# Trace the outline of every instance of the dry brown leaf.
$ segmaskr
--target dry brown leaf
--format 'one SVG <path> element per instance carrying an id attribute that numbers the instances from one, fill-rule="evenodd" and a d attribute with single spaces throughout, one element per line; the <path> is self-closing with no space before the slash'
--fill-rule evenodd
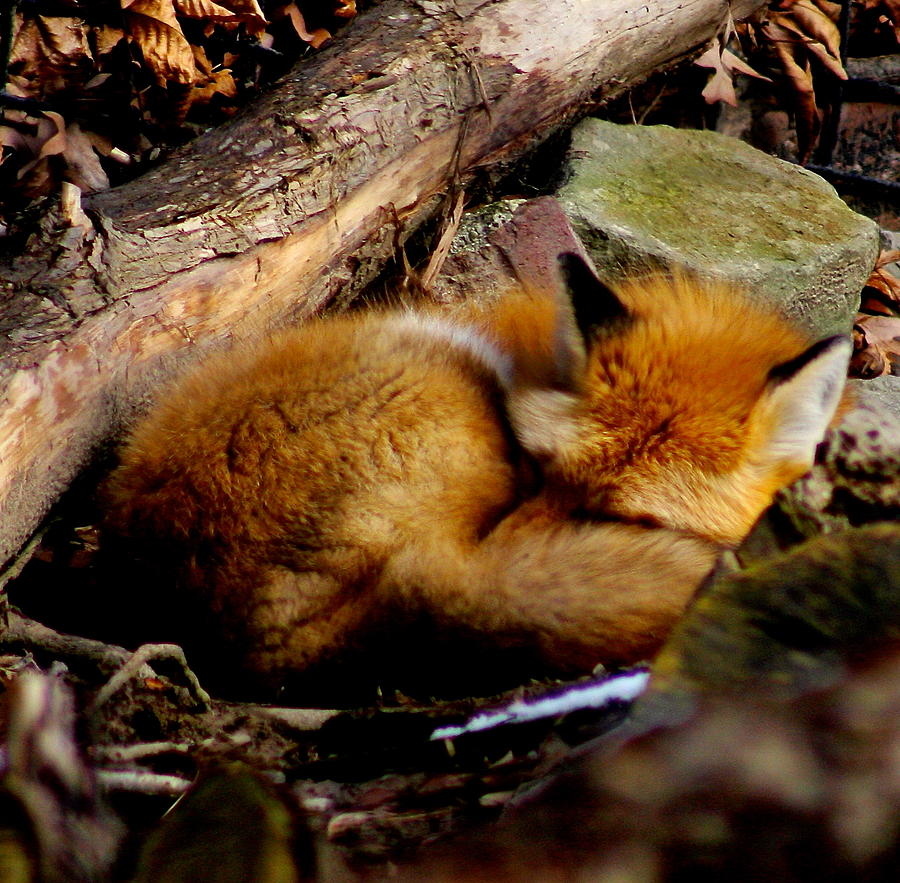
<path id="1" fill-rule="evenodd" d="M 736 72 L 769 82 L 772 82 L 770 78 L 758 72 L 742 59 L 727 49 L 723 49 L 722 54 L 722 60 L 723 64 L 727 70 L 732 73 Z"/>
<path id="2" fill-rule="evenodd" d="M 737 99 L 732 79 L 728 72 L 721 67 L 715 69 L 714 73 L 701 93 L 706 102 L 710 104 L 721 101 L 733 106 L 737 106 Z"/>
<path id="3" fill-rule="evenodd" d="M 876 259 L 875 269 L 880 269 L 890 264 L 900 261 L 900 249 L 883 250 Z"/>
<path id="4" fill-rule="evenodd" d="M 756 16 L 758 32 L 764 38 L 789 84 L 794 98 L 799 161 L 803 163 L 807 162 L 818 138 L 822 117 L 816 101 L 813 74 L 813 59 L 830 74 L 840 79 L 848 79 L 840 57 L 840 33 L 835 23 L 840 13 L 840 6 L 823 0 L 794 0 L 771 5 L 765 14 Z"/>
<path id="5" fill-rule="evenodd" d="M 174 0 L 174 6 L 178 14 L 188 18 L 201 19 L 226 26 L 236 26 L 241 23 L 245 23 L 248 32 L 253 34 L 262 32 L 268 24 L 257 0 L 223 0 L 220 4 L 211 0 Z"/>
<path id="6" fill-rule="evenodd" d="M 735 72 L 770 81 L 768 77 L 761 75 L 745 62 L 729 50 L 721 47 L 718 41 L 694 62 L 698 66 L 711 68 L 715 71 L 701 94 L 709 104 L 720 100 L 736 107 L 737 101 L 733 84 L 733 76 Z"/>
<path id="7" fill-rule="evenodd" d="M 871 5 L 882 6 L 888 10 L 888 14 L 893 17 L 900 18 L 900 0 L 876 0 L 876 2 Z"/>
<path id="8" fill-rule="evenodd" d="M 31 118 L 20 112 L 11 111 L 6 113 L 7 119 L 34 127 L 32 131 L 15 131 L 15 138 L 9 135 L 10 127 L 3 127 L 7 130 L 4 138 L 14 143 L 10 145 L 22 150 L 31 157 L 18 170 L 16 175 L 20 190 L 28 197 L 44 195 L 52 191 L 55 179 L 50 169 L 49 158 L 61 154 L 66 148 L 67 142 L 65 122 L 60 114 L 48 111 L 38 118 Z"/>
<path id="9" fill-rule="evenodd" d="M 314 48 L 319 48 L 332 37 L 326 29 L 318 28 L 311 32 L 307 28 L 304 16 L 294 1 L 278 9 L 274 17 L 281 17 L 288 16 L 298 36 Z"/>
<path id="10" fill-rule="evenodd" d="M 841 4 L 830 0 L 814 0 L 814 5 L 820 9 L 824 14 L 828 16 L 831 21 L 836 22 L 838 21 L 842 8 Z"/>
<path id="11" fill-rule="evenodd" d="M 66 128 L 66 147 L 61 153 L 68 167 L 63 177 L 74 184 L 84 193 L 100 192 L 109 188 L 109 180 L 99 161 L 90 139 L 81 129 L 77 122 L 72 122 Z"/>
<path id="12" fill-rule="evenodd" d="M 16 177 L 15 191 L 32 196 L 54 191 L 63 174 L 86 193 L 107 187 L 106 176 L 97 154 L 123 163 L 159 152 L 167 135 L 146 137 L 143 127 L 165 128 L 182 123 L 189 110 L 204 106 L 217 97 L 212 115 L 216 120 L 229 113 L 235 97 L 259 81 L 261 67 L 244 57 L 245 36 L 227 35 L 222 31 L 237 28 L 271 48 L 274 37 L 266 32 L 267 22 L 259 0 L 113 0 L 121 9 L 121 28 L 100 23 L 99 17 L 81 18 L 84 2 L 63 0 L 59 10 L 38 16 L 29 5 L 17 4 L 4 91 L 15 97 L 49 100 L 62 90 L 75 98 L 79 125 L 66 131 L 65 122 L 50 115 L 30 118 L 6 108 L 0 120 L 0 162 L 6 163 L 7 178 Z M 322 28 L 308 28 L 296 2 L 275 1 L 303 40 L 318 48 L 332 36 Z M 320 4 L 322 15 L 346 20 L 356 14 L 356 0 L 329 0 Z M 133 123 L 128 132 L 111 135 L 122 142 L 121 149 L 110 140 L 109 119 L 123 111 Z M 215 40 L 208 43 L 200 33 L 210 34 L 218 29 Z M 181 23 L 197 22 L 186 34 Z M 137 52 L 128 52 L 123 43 L 126 39 Z M 211 64 L 205 53 L 210 51 L 217 64 Z M 134 54 L 140 69 L 133 69 Z"/>
<path id="13" fill-rule="evenodd" d="M 172 117 L 177 121 L 182 123 L 192 109 L 209 103 L 213 96 L 218 95 L 231 99 L 237 95 L 237 86 L 230 70 L 226 68 L 214 69 L 203 48 L 192 44 L 196 73 L 196 80 L 192 85 L 182 88 L 180 94 L 175 98 L 171 108 Z"/>
<path id="14" fill-rule="evenodd" d="M 62 116 L 58 113 L 46 110 L 43 114 L 44 119 L 39 125 L 39 133 L 42 129 L 48 133 L 46 138 L 42 140 L 37 156 L 43 158 L 52 155 L 63 153 L 67 146 L 67 139 L 65 122 Z M 50 125 L 46 127 L 42 126 L 45 121 Z"/>
<path id="15" fill-rule="evenodd" d="M 811 64 L 802 42 L 797 39 L 796 34 L 777 21 L 769 20 L 763 24 L 762 31 L 768 40 L 779 62 L 783 72 L 790 82 L 794 93 L 799 159 L 801 164 L 807 161 L 818 136 L 821 124 L 821 116 L 816 103 Z"/>
<path id="16" fill-rule="evenodd" d="M 27 18 L 17 14 L 9 62 L 10 71 L 20 72 L 15 78 L 24 97 L 44 97 L 61 88 L 71 89 L 78 82 L 87 79 L 95 72 L 97 60 L 112 50 L 125 36 L 122 29 L 103 25 L 90 25 L 78 18 L 61 16 L 51 17 L 38 16 Z"/>
<path id="17" fill-rule="evenodd" d="M 207 79 L 213 75 L 213 66 L 202 47 L 192 44 L 192 50 L 194 57 L 195 66 L 200 79 Z"/>
<path id="18" fill-rule="evenodd" d="M 217 94 L 231 99 L 237 95 L 237 87 L 233 77 L 231 71 L 227 69 L 220 69 L 213 72 L 209 83 L 202 86 L 195 86 L 195 91 L 199 89 L 203 94 L 202 101 L 200 97 L 195 97 L 194 103 L 206 103 L 213 95 Z"/>
<path id="19" fill-rule="evenodd" d="M 847 74 L 840 60 L 840 34 L 835 23 L 809 0 L 798 0 L 786 13 L 772 13 L 771 19 L 789 31 L 795 34 L 806 50 L 811 53 L 828 69 L 840 79 L 847 79 Z"/>
<path id="20" fill-rule="evenodd" d="M 900 260 L 900 250 L 890 250 L 881 253 L 863 291 L 860 306 L 860 312 L 876 315 L 889 316 L 900 316 L 900 280 L 886 269 L 888 265 Z"/>
<path id="21" fill-rule="evenodd" d="M 8 126 L 0 126 L 0 144 L 25 151 L 32 157 L 18 172 L 18 178 L 23 178 L 42 160 L 50 156 L 63 153 L 67 144 L 65 122 L 60 114 L 48 111 L 38 118 L 33 118 L 20 111 L 8 111 L 5 116 L 8 121 L 20 123 L 32 129 L 31 133 Z"/>
<path id="22" fill-rule="evenodd" d="M 893 28 L 897 41 L 900 42 L 900 0 L 861 0 L 863 8 L 867 10 L 871 10 L 880 11 L 888 21 Z"/>
<path id="23" fill-rule="evenodd" d="M 734 73 L 740 73 L 768 81 L 770 79 L 759 73 L 739 57 L 726 48 L 732 37 L 736 34 L 735 25 L 729 13 L 723 30 L 714 41 L 711 47 L 695 61 L 696 65 L 713 69 L 714 73 L 701 94 L 708 104 L 723 100 L 734 107 L 737 103 L 733 82 Z"/>
<path id="24" fill-rule="evenodd" d="M 900 375 L 900 318 L 894 317 L 859 315 L 856 320 L 853 327 L 854 352 L 850 364 L 850 372 L 852 376 L 866 379 L 887 374 Z"/>
<path id="25" fill-rule="evenodd" d="M 8 95 L 23 98 L 30 97 L 34 97 L 33 82 L 27 78 L 13 74 L 9 74 L 4 90 Z M 4 111 L 4 115 L 8 117 L 11 111 Z"/>
<path id="26" fill-rule="evenodd" d="M 882 0 L 882 6 L 887 10 L 887 14 L 891 21 L 896 37 L 900 43 L 900 0 Z"/>
<path id="27" fill-rule="evenodd" d="M 130 157 L 120 149 L 115 147 L 114 143 L 108 138 L 100 135 L 95 132 L 89 130 L 84 132 L 94 149 L 101 155 L 113 159 L 117 161 L 126 163 L 130 162 Z"/>
<path id="28" fill-rule="evenodd" d="M 713 74 L 701 94 L 708 104 L 723 101 L 735 107 L 737 103 L 731 75 L 724 65 L 720 48 L 717 42 L 695 61 L 696 65 L 713 69 Z"/>
<path id="29" fill-rule="evenodd" d="M 198 71 L 203 74 L 187 95 L 185 103 L 182 107 L 182 113 L 186 114 L 192 107 L 206 105 L 215 94 L 230 98 L 236 97 L 237 87 L 230 70 L 226 68 L 215 70 L 206 55 L 202 47 L 192 46 Z"/>
<path id="30" fill-rule="evenodd" d="M 96 47 L 96 56 L 102 56 L 113 50 L 126 36 L 124 30 L 119 27 L 113 27 L 105 24 L 95 26 L 93 30 L 93 40 Z"/>
<path id="31" fill-rule="evenodd" d="M 28 145 L 25 134 L 18 129 L 10 125 L 4 125 L 0 124 L 0 147 L 7 147 L 16 150 L 28 150 Z M 4 113 L 3 120 L 7 123 L 12 122 L 23 123 L 26 117 L 24 112 L 11 110 Z M 9 158 L 4 155 L 4 161 Z"/>
<path id="32" fill-rule="evenodd" d="M 14 35 L 10 51 L 9 68 L 12 74 L 10 78 L 16 88 L 15 93 L 21 97 L 42 98 L 65 86 L 69 80 L 78 78 L 80 72 L 92 65 L 93 61 L 87 35 L 86 25 L 78 20 L 64 17 L 56 18 L 39 16 L 26 18 L 17 13 L 14 26 Z"/>
<path id="33" fill-rule="evenodd" d="M 122 0 L 128 36 L 139 48 L 146 64 L 161 86 L 170 81 L 185 84 L 192 84 L 196 77 L 196 72 L 193 53 L 177 19 L 172 0 Z"/>
<path id="34" fill-rule="evenodd" d="M 840 52 L 840 33 L 836 24 L 840 11 L 840 6 L 833 4 L 827 4 L 831 9 L 823 8 L 821 3 L 810 0 L 797 0 L 788 10 L 809 36 L 821 42 L 839 58 Z"/>
<path id="35" fill-rule="evenodd" d="M 64 68 L 85 58 L 93 58 L 88 41 L 89 26 L 82 20 L 74 17 L 54 17 L 38 16 L 33 20 L 41 35 L 43 52 L 48 63 L 56 67 Z"/>

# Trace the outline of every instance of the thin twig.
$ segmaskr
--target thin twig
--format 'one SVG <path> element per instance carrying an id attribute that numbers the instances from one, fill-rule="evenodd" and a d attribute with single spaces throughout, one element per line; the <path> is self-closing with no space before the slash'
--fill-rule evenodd
<path id="1" fill-rule="evenodd" d="M 191 787 L 192 781 L 177 776 L 140 771 L 126 770 L 106 770 L 100 769 L 95 771 L 96 778 L 99 785 L 108 791 L 122 791 L 157 796 L 177 797 L 185 793 Z"/>
<path id="2" fill-rule="evenodd" d="M 645 121 L 648 116 L 659 104 L 668 85 L 664 82 L 655 96 L 642 112 L 639 118 L 634 122 L 639 125 L 644 125 Z M 632 108 L 632 116 L 634 116 L 634 112 Z M 630 102 L 630 92 L 629 94 L 629 104 Z"/>
<path id="3" fill-rule="evenodd" d="M 89 748 L 90 755 L 100 762 L 107 763 L 128 763 L 165 754 L 175 754 L 186 755 L 190 754 L 194 747 L 188 743 L 179 743 L 168 741 L 157 741 L 155 742 L 139 743 L 128 745 L 96 745 Z"/>
<path id="4" fill-rule="evenodd" d="M 0 637 L 0 647 L 12 647 L 19 646 L 32 651 L 39 650 L 51 656 L 87 660 L 95 664 L 103 671 L 113 671 L 127 661 L 132 654 L 122 647 L 83 637 L 58 632 L 34 620 L 24 616 L 14 609 L 9 609 L 7 626 Z"/>
<path id="5" fill-rule="evenodd" d="M 131 679 L 138 677 L 146 677 L 155 675 L 148 664 L 151 659 L 171 659 L 178 665 L 186 681 L 189 689 L 200 704 L 208 709 L 211 701 L 209 694 L 202 688 L 198 679 L 187 663 L 183 649 L 175 644 L 144 644 L 138 648 L 122 666 L 96 694 L 88 712 L 94 713 Z"/>
<path id="6" fill-rule="evenodd" d="M 337 709 L 303 708 L 291 708 L 255 705 L 244 705 L 247 713 L 257 714 L 286 723 L 295 730 L 308 731 L 314 731 L 320 729 L 327 721 L 345 712 Z"/>
<path id="7" fill-rule="evenodd" d="M 12 560 L 4 570 L 0 571 L 0 592 L 10 582 L 19 576 L 31 559 L 49 529 L 49 525 L 45 525 L 42 529 L 35 532 L 24 546 Z"/>
<path id="8" fill-rule="evenodd" d="M 460 190 L 457 194 L 451 211 L 439 240 L 429 259 L 428 263 L 421 277 L 421 285 L 425 290 L 429 289 L 440 272 L 447 258 L 452 241 L 455 236 L 461 221 L 465 199 L 465 191 Z"/>
<path id="9" fill-rule="evenodd" d="M 493 126 L 494 122 L 489 99 L 477 63 L 467 48 L 460 47 L 462 53 L 466 61 L 468 69 L 475 79 L 481 98 L 482 106 L 486 114 L 489 124 Z"/>

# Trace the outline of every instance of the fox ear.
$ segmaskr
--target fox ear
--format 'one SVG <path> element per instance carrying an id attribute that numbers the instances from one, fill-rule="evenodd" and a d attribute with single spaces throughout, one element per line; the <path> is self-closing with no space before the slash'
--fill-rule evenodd
<path id="1" fill-rule="evenodd" d="M 583 256 L 570 252 L 566 252 L 559 255 L 557 259 L 564 288 L 568 296 L 574 316 L 576 326 L 584 342 L 589 343 L 590 339 L 599 332 L 610 329 L 620 321 L 628 318 L 628 312 L 616 294 L 599 279 L 593 266 L 587 262 Z"/>
<path id="2" fill-rule="evenodd" d="M 556 300 L 551 362 L 554 372 L 547 372 L 548 385 L 571 390 L 576 387 L 585 363 L 586 353 L 594 336 L 609 329 L 628 315 L 621 301 L 598 277 L 593 267 L 583 256 L 566 251 L 557 256 L 560 284 Z"/>
<path id="3" fill-rule="evenodd" d="M 574 417 L 578 402 L 577 395 L 585 367 L 587 350 L 596 334 L 612 330 L 614 325 L 629 315 L 617 296 L 599 280 L 592 266 L 580 255 L 566 251 L 557 257 L 561 285 L 555 298 L 548 301 L 550 321 L 538 337 L 544 346 L 519 345 L 514 360 L 513 379 L 508 393 L 507 406 L 513 428 L 522 445 L 537 457 L 547 459 L 561 456 L 568 447 L 576 442 L 578 426 Z"/>
<path id="4" fill-rule="evenodd" d="M 769 387 L 763 406 L 771 416 L 773 432 L 767 446 L 767 455 L 776 461 L 812 465 L 816 448 L 833 418 L 842 397 L 852 345 L 846 336 L 835 336 L 816 343 L 799 356 L 774 368 L 770 373 Z"/>

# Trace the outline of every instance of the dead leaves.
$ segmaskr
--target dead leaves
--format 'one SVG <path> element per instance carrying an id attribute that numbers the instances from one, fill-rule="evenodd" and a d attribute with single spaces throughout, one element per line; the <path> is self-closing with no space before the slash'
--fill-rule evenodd
<path id="1" fill-rule="evenodd" d="M 887 265 L 900 260 L 900 250 L 892 250 L 881 254 L 863 292 L 860 310 L 853 327 L 853 337 L 854 351 L 850 366 L 850 376 L 865 379 L 885 375 L 900 375 L 900 280 L 887 270 Z"/>
<path id="2" fill-rule="evenodd" d="M 782 48 L 786 45 L 791 48 L 789 64 L 797 64 L 801 60 L 806 67 L 809 59 L 814 58 L 841 80 L 847 77 L 841 61 L 840 36 L 836 23 L 840 13 L 840 5 L 822 0 L 795 0 L 788 5 L 782 2 L 771 9 L 762 24 L 763 33 L 774 43 Z"/>
<path id="3" fill-rule="evenodd" d="M 820 131 L 822 119 L 822 113 L 816 101 L 814 74 L 816 66 L 839 79 L 848 79 L 840 56 L 840 35 L 836 25 L 840 10 L 840 5 L 822 0 L 796 0 L 788 5 L 783 2 L 770 10 L 759 26 L 759 30 L 780 70 L 792 90 L 801 163 L 808 160 Z"/>
<path id="4" fill-rule="evenodd" d="M 182 32 L 173 4 L 164 0 L 138 0 L 132 3 L 128 0 L 123 0 L 129 31 L 129 40 L 138 47 L 145 63 L 161 86 L 169 81 L 193 85 L 196 77 L 196 68 L 190 44 Z"/>
<path id="5" fill-rule="evenodd" d="M 869 19 L 872 28 L 876 35 L 889 33 L 893 32 L 893 45 L 900 44 L 900 0 L 856 0 L 855 4 L 859 10 L 860 17 Z M 873 46 L 874 51 L 878 49 Z"/>
<path id="6" fill-rule="evenodd" d="M 694 62 L 698 66 L 712 68 L 714 72 L 702 94 L 707 103 L 723 101 L 733 106 L 737 104 L 733 81 L 734 73 L 740 73 L 772 82 L 769 78 L 760 74 L 735 54 L 726 48 L 735 33 L 734 23 L 729 13 L 724 31 L 720 34 L 709 49 Z"/>
<path id="7" fill-rule="evenodd" d="M 300 39 L 308 43 L 314 48 L 318 48 L 331 38 L 327 30 L 319 28 L 309 32 L 304 16 L 295 1 L 279 7 L 275 17 L 281 18 L 285 16 L 289 18 L 294 29 Z"/>
<path id="8" fill-rule="evenodd" d="M 78 4 L 66 4 L 57 15 L 37 15 L 31 5 L 19 4 L 15 13 L 6 82 L 0 107 L 0 190 L 6 198 L 26 200 L 52 192 L 66 179 L 86 192 L 101 190 L 123 178 L 122 165 L 152 159 L 165 147 L 184 140 L 186 121 L 193 119 L 209 125 L 230 114 L 241 98 L 248 96 L 270 75 L 267 64 L 281 64 L 270 76 L 280 75 L 301 46 L 319 47 L 331 39 L 331 29 L 357 14 L 355 0 L 301 0 L 269 5 L 270 23 L 258 0 L 121 0 L 92 9 L 91 18 L 80 18 Z M 278 21 L 290 21 L 287 31 Z"/>
<path id="9" fill-rule="evenodd" d="M 848 79 L 841 58 L 840 35 L 836 24 L 840 11 L 840 5 L 826 0 L 775 0 L 761 13 L 736 26 L 729 17 L 717 43 L 696 61 L 697 65 L 713 68 L 714 73 L 702 94 L 707 102 L 724 101 L 732 105 L 736 104 L 733 80 L 735 72 L 745 74 L 770 82 L 770 78 L 757 72 L 756 68 L 764 65 L 786 82 L 793 100 L 798 142 L 799 162 L 807 161 L 816 142 L 822 123 L 822 112 L 816 101 L 816 81 L 820 76 Z M 747 63 L 726 48 L 733 36 L 741 36 L 756 67 Z"/>
<path id="10" fill-rule="evenodd" d="M 859 315 L 853 327 L 853 339 L 854 351 L 851 361 L 851 376 L 863 379 L 867 379 L 888 374 L 896 376 L 900 374 L 900 318 L 865 315 Z"/>
<path id="11" fill-rule="evenodd" d="M 208 0 L 121 0 L 129 40 L 138 47 L 146 65 L 161 86 L 171 82 L 194 86 L 209 86 L 211 79 L 204 70 L 209 64 L 197 64 L 195 52 L 203 53 L 202 47 L 192 45 L 184 34 L 179 18 L 201 20 L 206 23 L 207 36 L 217 24 L 232 29 L 243 23 L 250 35 L 257 35 L 263 32 L 267 23 L 257 0 L 223 0 L 221 5 Z"/>
<path id="12" fill-rule="evenodd" d="M 18 170 L 17 176 L 24 192 L 40 194 L 47 191 L 53 184 L 55 179 L 50 160 L 55 157 L 60 160 L 61 170 L 59 177 L 78 186 L 82 192 L 90 193 L 108 189 L 109 179 L 100 162 L 91 137 L 83 132 L 75 121 L 67 126 L 60 113 L 46 111 L 31 125 L 27 124 L 28 116 L 21 112 L 11 111 L 6 116 L 9 123 L 20 122 L 21 130 L 8 125 L 0 127 L 0 145 L 19 151 L 28 158 Z"/>

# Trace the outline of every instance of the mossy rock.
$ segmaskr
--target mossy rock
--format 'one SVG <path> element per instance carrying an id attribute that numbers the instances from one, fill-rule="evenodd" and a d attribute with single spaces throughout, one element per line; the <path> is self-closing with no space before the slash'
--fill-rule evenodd
<path id="1" fill-rule="evenodd" d="M 819 336 L 849 331 L 862 289 L 880 248 L 876 223 L 850 210 L 826 181 L 811 172 L 763 153 L 741 141 L 709 131 L 683 130 L 662 126 L 625 126 L 588 118 L 573 130 L 566 184 L 556 194 L 602 273 L 611 277 L 648 268 L 679 266 L 702 276 L 724 278 L 779 306 L 783 312 Z"/>

